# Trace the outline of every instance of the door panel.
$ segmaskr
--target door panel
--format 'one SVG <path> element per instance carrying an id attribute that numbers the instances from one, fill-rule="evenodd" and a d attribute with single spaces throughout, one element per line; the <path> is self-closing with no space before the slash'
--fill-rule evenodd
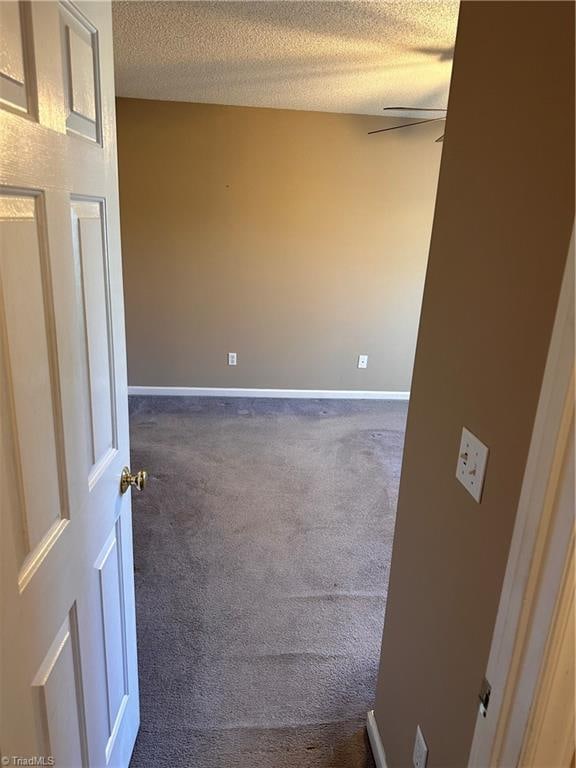
<path id="1" fill-rule="evenodd" d="M 29 84 L 30 76 L 28 62 L 28 43 L 30 30 L 28 9 L 20 3 L 10 1 L 1 3 L 0 10 L 0 25 L 4 31 L 0 51 L 0 99 L 16 111 L 29 112 Z"/>
<path id="2" fill-rule="evenodd" d="M 74 254 L 82 288 L 82 309 L 88 372 L 87 383 L 87 401 L 89 409 L 89 445 L 90 467 L 88 481 L 91 488 L 115 452 L 118 444 L 115 414 L 114 393 L 112 331 L 110 324 L 110 301 L 109 268 L 104 236 L 105 228 L 101 201 L 85 201 L 73 201 L 71 206 Z"/>
<path id="3" fill-rule="evenodd" d="M 122 562 L 121 529 L 118 521 L 96 565 L 99 572 L 100 595 L 102 611 L 102 618 L 107 689 L 108 733 L 107 752 L 112 749 L 115 735 L 121 722 L 129 691 L 127 671 L 125 619 L 122 607 L 125 599 L 124 590 Z"/>
<path id="4" fill-rule="evenodd" d="M 95 141 L 100 141 L 99 57 L 98 52 L 98 30 L 70 4 L 60 6 L 62 29 L 62 47 L 67 116 L 66 123 L 69 132 L 77 133 Z"/>
<path id="5" fill-rule="evenodd" d="M 74 607 L 58 632 L 33 682 L 39 727 L 39 751 L 43 754 L 51 754 L 56 765 L 86 765 L 88 761 L 86 730 L 83 704 L 79 649 Z"/>
<path id="6" fill-rule="evenodd" d="M 16 84 L 23 85 L 25 81 L 24 70 L 24 62 L 22 32 L 22 27 L 20 17 L 20 6 L 15 3 L 7 3 L 2 13 L 2 23 L 6 26 L 7 34 L 7 45 L 2 47 L 0 51 L 0 73 L 3 78 L 11 81 Z"/>
<path id="7" fill-rule="evenodd" d="M 21 532 L 20 557 L 23 565 L 37 559 L 64 519 L 68 517 L 65 495 L 61 492 L 64 482 L 63 446 L 57 383 L 58 367 L 54 355 L 54 321 L 46 251 L 40 244 L 46 237 L 39 227 L 37 212 L 39 201 L 36 195 L 20 196 L 1 195 L 0 200 L 0 282 L 2 293 L 0 300 L 0 321 L 7 348 L 5 358 L 14 431 L 18 437 L 15 460 L 20 499 L 17 527 Z M 21 322 L 24 315 L 28 322 Z M 27 470 L 34 467 L 34 474 Z"/>
<path id="8" fill-rule="evenodd" d="M 1 2 L 0 100 L 0 388 L 0 470 L 1 534 L 1 740 L 3 756 L 54 758 L 57 766 L 76 768 L 84 765 L 127 767 L 139 724 L 130 494 L 120 495 L 120 475 L 129 458 L 125 348 L 117 183 L 110 4 L 54 2 L 20 3 Z"/>

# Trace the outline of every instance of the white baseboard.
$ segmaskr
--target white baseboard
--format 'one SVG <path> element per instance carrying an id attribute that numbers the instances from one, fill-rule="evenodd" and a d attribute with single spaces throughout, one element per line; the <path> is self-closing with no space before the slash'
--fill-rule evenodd
<path id="1" fill-rule="evenodd" d="M 374 710 L 370 710 L 367 715 L 367 729 L 370 743 L 375 763 L 377 768 L 387 768 L 386 758 L 375 717 Z"/>
<path id="2" fill-rule="evenodd" d="M 295 398 L 318 399 L 359 399 L 400 400 L 405 401 L 409 399 L 409 391 L 316 390 L 294 389 L 235 388 L 170 387 L 138 386 L 128 386 L 128 395 L 165 396 L 237 397 L 262 398 Z"/>

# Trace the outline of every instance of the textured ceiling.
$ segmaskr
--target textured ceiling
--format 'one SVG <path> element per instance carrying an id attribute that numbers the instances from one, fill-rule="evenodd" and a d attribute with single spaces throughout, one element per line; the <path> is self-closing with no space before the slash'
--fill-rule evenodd
<path id="1" fill-rule="evenodd" d="M 224 2 L 113 2 L 117 95 L 141 98 L 380 115 L 384 106 L 446 107 L 459 3 L 455 0 L 369 2 L 282 0 L 275 2 Z"/>

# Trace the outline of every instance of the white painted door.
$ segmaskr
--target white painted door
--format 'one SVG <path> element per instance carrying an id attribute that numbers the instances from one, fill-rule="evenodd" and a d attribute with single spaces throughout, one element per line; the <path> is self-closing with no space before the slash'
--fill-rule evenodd
<path id="1" fill-rule="evenodd" d="M 31 3 L 0 2 L 0 441 L 1 559 L 1 750 L 4 765 L 16 765 L 15 758 L 37 757 L 63 768 L 86 766 L 128 766 L 139 722 L 130 494 L 120 494 L 120 475 L 129 457 L 125 349 L 116 160 L 111 10 L 108 2 L 41 2 Z"/>

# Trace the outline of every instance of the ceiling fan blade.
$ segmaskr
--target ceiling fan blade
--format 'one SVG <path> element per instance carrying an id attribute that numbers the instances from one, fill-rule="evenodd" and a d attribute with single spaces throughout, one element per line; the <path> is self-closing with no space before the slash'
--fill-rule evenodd
<path id="1" fill-rule="evenodd" d="M 435 140 L 435 143 L 442 143 L 444 139 L 444 135 L 443 133 L 440 137 Z"/>
<path id="2" fill-rule="evenodd" d="M 418 122 L 407 123 L 398 126 L 394 126 L 386 128 L 369 131 L 368 134 L 369 135 L 400 129 L 423 124 L 433 122 L 446 119 L 443 117 L 438 117 L 436 118 L 432 118 L 416 121 Z"/>

